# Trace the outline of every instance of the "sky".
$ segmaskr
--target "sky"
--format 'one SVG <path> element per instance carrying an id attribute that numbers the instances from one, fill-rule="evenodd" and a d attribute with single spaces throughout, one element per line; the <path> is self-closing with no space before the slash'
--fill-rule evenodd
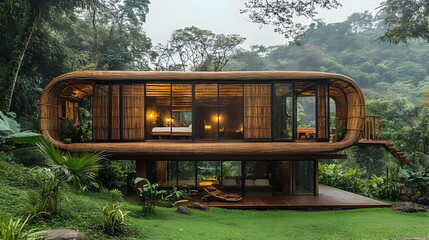
<path id="1" fill-rule="evenodd" d="M 235 33 L 247 38 L 241 47 L 248 48 L 252 45 L 263 45 L 268 46 L 284 44 L 288 42 L 283 35 L 274 32 L 272 27 L 268 26 L 263 26 L 250 22 L 246 14 L 240 14 L 239 10 L 243 8 L 245 0 L 152 0 L 149 6 L 149 13 L 143 29 L 152 40 L 153 45 L 160 43 L 165 44 L 170 38 L 174 30 L 181 29 L 191 26 L 195 26 L 202 29 L 210 30 L 217 34 L 231 34 Z M 340 22 L 346 20 L 348 16 L 355 12 L 363 12 L 367 10 L 374 14 L 378 11 L 376 9 L 383 0 L 338 0 L 343 6 L 337 9 L 329 10 L 323 9 L 319 10 L 316 18 L 321 19 L 327 23 Z"/>

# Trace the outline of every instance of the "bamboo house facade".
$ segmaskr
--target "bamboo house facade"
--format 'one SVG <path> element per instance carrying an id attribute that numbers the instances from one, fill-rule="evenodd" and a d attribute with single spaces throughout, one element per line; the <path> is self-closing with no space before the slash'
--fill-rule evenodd
<path id="1" fill-rule="evenodd" d="M 192 188 L 197 188 L 207 183 L 219 185 L 227 191 L 240 193 L 244 195 L 318 195 L 317 170 L 318 159 L 340 158 L 335 153 L 356 143 L 359 139 L 364 128 L 365 114 L 365 103 L 361 90 L 354 81 L 343 75 L 315 72 L 133 72 L 108 71 L 84 71 L 69 73 L 56 78 L 45 88 L 41 98 L 39 112 L 40 129 L 43 135 L 56 146 L 65 150 L 81 152 L 104 151 L 116 159 L 136 159 L 137 176 L 146 177 L 164 187 L 174 186 Z M 61 122 L 66 119 L 79 120 L 79 107 L 84 99 L 90 99 L 92 123 L 92 140 L 88 142 L 65 144 L 61 135 Z M 301 123 L 303 116 L 300 102 L 304 99 L 312 109 L 312 127 Z"/>

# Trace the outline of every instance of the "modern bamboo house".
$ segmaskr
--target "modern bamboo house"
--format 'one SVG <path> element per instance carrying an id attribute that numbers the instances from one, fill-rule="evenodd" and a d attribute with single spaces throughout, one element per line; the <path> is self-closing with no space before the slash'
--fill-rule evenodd
<path id="1" fill-rule="evenodd" d="M 39 117 L 41 132 L 48 140 L 61 149 L 80 152 L 104 151 L 117 159 L 136 159 L 137 176 L 147 177 L 165 187 L 174 186 L 196 188 L 205 184 L 216 184 L 228 191 L 248 195 L 318 195 L 317 168 L 319 159 L 343 158 L 345 156 L 335 153 L 358 142 L 364 130 L 365 120 L 365 103 L 361 90 L 353 80 L 343 75 L 317 72 L 137 72 L 105 71 L 83 71 L 69 73 L 55 78 L 45 89 L 40 100 Z M 77 121 L 80 103 L 87 98 L 91 99 L 92 113 L 92 142 L 64 144 L 60 132 L 61 121 L 67 118 Z M 310 99 L 314 104 L 314 127 L 307 127 L 300 125 L 298 100 L 302 98 Z M 340 131 L 343 136 L 341 140 L 337 140 Z M 330 116 L 333 111 L 336 116 Z"/>

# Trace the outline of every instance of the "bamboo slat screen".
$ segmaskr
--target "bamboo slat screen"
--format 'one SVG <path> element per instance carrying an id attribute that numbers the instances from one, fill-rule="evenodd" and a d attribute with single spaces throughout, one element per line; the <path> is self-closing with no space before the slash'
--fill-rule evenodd
<path id="1" fill-rule="evenodd" d="M 111 126 L 111 139 L 114 140 L 120 140 L 120 89 L 119 85 L 112 85 L 111 100 L 112 100 L 111 107 L 112 105 Z"/>
<path id="2" fill-rule="evenodd" d="M 317 138 L 320 139 L 328 139 L 329 137 L 329 118 L 328 120 L 329 112 L 329 86 L 328 82 L 323 82 L 317 84 L 317 98 L 318 98 L 316 102 L 317 104 Z"/>
<path id="3" fill-rule="evenodd" d="M 244 89 L 244 138 L 251 139 L 258 139 L 271 138 L 271 84 L 245 84 Z"/>
<path id="4" fill-rule="evenodd" d="M 144 84 L 135 84 L 131 85 L 123 85 L 122 93 L 123 101 L 123 139 L 127 140 L 134 139 L 144 139 L 144 124 L 145 120 L 144 116 L 145 104 L 145 91 Z"/>
<path id="5" fill-rule="evenodd" d="M 108 85 L 104 84 L 94 84 L 93 89 L 93 140 L 108 140 L 109 130 L 109 118 L 108 120 L 109 114 L 108 115 L 109 108 L 109 92 Z"/>
<path id="6" fill-rule="evenodd" d="M 65 101 L 65 118 L 68 119 L 72 120 L 77 122 L 79 118 L 78 119 L 79 107 L 79 103 L 69 101 Z"/>

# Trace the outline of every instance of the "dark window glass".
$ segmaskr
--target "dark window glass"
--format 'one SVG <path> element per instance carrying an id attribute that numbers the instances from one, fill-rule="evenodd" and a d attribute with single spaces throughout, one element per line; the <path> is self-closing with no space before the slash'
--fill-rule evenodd
<path id="1" fill-rule="evenodd" d="M 219 84 L 219 139 L 243 139 L 243 84 Z"/>
<path id="2" fill-rule="evenodd" d="M 314 195 L 315 173 L 314 165 L 314 161 L 296 161 L 295 164 L 295 195 Z"/>
<path id="3" fill-rule="evenodd" d="M 273 108 L 273 139 L 293 139 L 293 85 L 284 83 L 276 83 L 274 85 Z"/>
<path id="4" fill-rule="evenodd" d="M 218 108 L 218 84 L 195 84 L 195 124 L 195 139 L 217 139 L 219 123 Z"/>
<path id="5" fill-rule="evenodd" d="M 178 161 L 178 187 L 193 188 L 195 188 L 195 182 L 196 178 L 195 173 L 195 161 Z"/>
<path id="6" fill-rule="evenodd" d="M 221 184 L 224 190 L 228 192 L 232 192 L 241 194 L 242 181 L 241 178 L 241 161 L 223 161 L 222 164 L 223 177 L 221 181 Z"/>
<path id="7" fill-rule="evenodd" d="M 247 196 L 256 195 L 272 195 L 272 175 L 270 169 L 270 161 L 245 161 L 245 193 Z"/>
<path id="8" fill-rule="evenodd" d="M 198 185 L 201 186 L 215 185 L 219 185 L 219 182 L 221 174 L 221 162 L 219 161 L 198 161 L 197 164 L 197 173 Z"/>

